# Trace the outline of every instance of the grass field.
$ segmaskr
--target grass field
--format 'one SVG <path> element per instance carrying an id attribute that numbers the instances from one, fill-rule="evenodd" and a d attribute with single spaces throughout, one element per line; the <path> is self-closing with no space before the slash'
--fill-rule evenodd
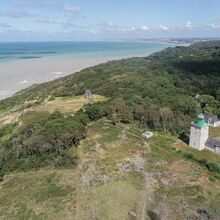
<path id="1" fill-rule="evenodd" d="M 32 111 L 39 112 L 47 112 L 51 113 L 55 111 L 59 111 L 62 113 L 66 113 L 75 112 L 77 111 L 85 105 L 85 104 L 98 102 L 105 101 L 108 99 L 104 97 L 99 95 L 93 95 L 93 97 L 89 99 L 85 98 L 84 96 L 66 97 L 58 97 L 53 100 L 46 101 L 40 105 L 33 107 L 32 106 Z"/>
<path id="2" fill-rule="evenodd" d="M 71 219 L 75 215 L 76 195 L 77 179 L 77 175 L 71 170 L 61 170 L 59 171 L 41 171 L 7 175 L 4 181 L 0 186 L 0 219 L 4 219 L 6 220 L 13 219 L 17 220 L 32 219 L 62 219 L 63 215 L 67 219 Z"/>

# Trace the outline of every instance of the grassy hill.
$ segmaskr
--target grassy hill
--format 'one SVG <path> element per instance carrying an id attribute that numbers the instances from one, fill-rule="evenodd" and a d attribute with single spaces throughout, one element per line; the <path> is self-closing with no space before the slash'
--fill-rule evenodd
<path id="1" fill-rule="evenodd" d="M 38 171 L 30 171 L 25 173 L 11 174 L 6 175 L 0 189 L 0 219 L 63 219 L 63 215 L 67 219 L 165 219 L 183 219 L 200 217 L 204 215 L 217 219 L 220 214 L 219 204 L 220 194 L 220 187 L 219 180 L 215 179 L 205 168 L 185 157 L 179 153 L 179 144 L 174 137 L 158 133 L 148 142 L 139 136 L 140 129 L 134 126 L 119 124 L 115 127 L 108 121 L 102 120 L 92 124 L 88 127 L 86 139 L 82 141 L 77 150 L 78 160 L 78 166 L 73 169 L 60 169 L 54 170 L 42 169 Z M 211 153 L 210 160 L 220 163 L 220 158 Z M 182 143 L 181 149 L 185 151 L 189 148 Z M 200 157 L 200 152 L 194 151 L 194 155 Z"/>
<path id="2" fill-rule="evenodd" d="M 54 81 L 36 85 L 21 91 L 11 98 L 0 101 L 0 178 L 4 181 L 0 182 L 0 219 L 64 219 L 99 219 L 217 219 L 220 214 L 219 204 L 220 200 L 220 156 L 207 151 L 198 152 L 190 148 L 179 139 L 189 133 L 189 124 L 199 112 L 220 114 L 220 41 L 196 44 L 189 47 L 170 48 L 145 58 L 133 58 L 110 62 L 86 69 L 80 72 Z M 154 130 L 154 137 L 147 141 L 141 137 L 141 133 L 146 130 Z M 93 92 L 93 99 L 87 99 L 82 95 L 87 88 Z M 219 129 L 211 129 L 210 136 L 220 136 Z"/>

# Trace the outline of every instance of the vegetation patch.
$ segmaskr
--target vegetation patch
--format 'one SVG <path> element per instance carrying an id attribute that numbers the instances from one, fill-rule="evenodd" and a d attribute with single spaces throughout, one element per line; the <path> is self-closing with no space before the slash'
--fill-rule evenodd
<path id="1" fill-rule="evenodd" d="M 70 170 L 64 170 L 60 171 L 43 171 L 31 172 L 24 174 L 16 174 L 5 176 L 5 182 L 1 185 L 0 194 L 0 218 L 3 219 L 59 219 L 65 215 L 67 219 L 71 219 L 70 214 L 74 217 L 74 206 L 76 202 L 76 190 L 77 176 Z M 62 182 L 62 178 L 66 180 L 65 182 Z"/>

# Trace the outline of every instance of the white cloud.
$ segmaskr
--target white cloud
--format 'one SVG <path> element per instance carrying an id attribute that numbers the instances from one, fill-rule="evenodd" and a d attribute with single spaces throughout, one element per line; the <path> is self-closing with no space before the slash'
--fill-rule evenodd
<path id="1" fill-rule="evenodd" d="M 152 29 L 147 26 L 143 26 L 140 28 L 144 31 L 150 31 Z"/>
<path id="2" fill-rule="evenodd" d="M 220 27 L 220 19 L 216 19 L 212 21 L 210 25 L 211 27 L 211 28 L 215 29 L 219 29 Z"/>
<path id="3" fill-rule="evenodd" d="M 132 32 L 137 30 L 137 28 L 133 27 L 120 27 L 119 26 L 118 31 L 125 32 Z"/>
<path id="4" fill-rule="evenodd" d="M 159 28 L 164 31 L 168 31 L 170 29 L 168 27 L 163 25 L 159 25 Z"/>
<path id="5" fill-rule="evenodd" d="M 107 21 L 106 26 L 111 27 L 115 26 L 114 25 L 112 22 L 108 22 Z"/>
<path id="6" fill-rule="evenodd" d="M 132 27 L 131 26 L 130 31 L 134 31 L 138 29 L 134 27 Z"/>
<path id="7" fill-rule="evenodd" d="M 186 21 L 186 22 L 184 26 L 185 28 L 190 29 L 193 27 L 193 26 L 191 21 Z"/>

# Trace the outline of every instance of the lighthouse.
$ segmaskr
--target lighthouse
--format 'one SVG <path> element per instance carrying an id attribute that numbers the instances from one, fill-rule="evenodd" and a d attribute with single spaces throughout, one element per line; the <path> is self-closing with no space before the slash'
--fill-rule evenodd
<path id="1" fill-rule="evenodd" d="M 206 141 L 208 140 L 209 136 L 209 128 L 208 124 L 205 123 L 205 118 L 203 114 L 199 114 L 197 117 L 196 121 L 191 124 L 190 141 L 189 146 L 196 149 L 200 151 L 204 149 L 205 149 Z"/>

